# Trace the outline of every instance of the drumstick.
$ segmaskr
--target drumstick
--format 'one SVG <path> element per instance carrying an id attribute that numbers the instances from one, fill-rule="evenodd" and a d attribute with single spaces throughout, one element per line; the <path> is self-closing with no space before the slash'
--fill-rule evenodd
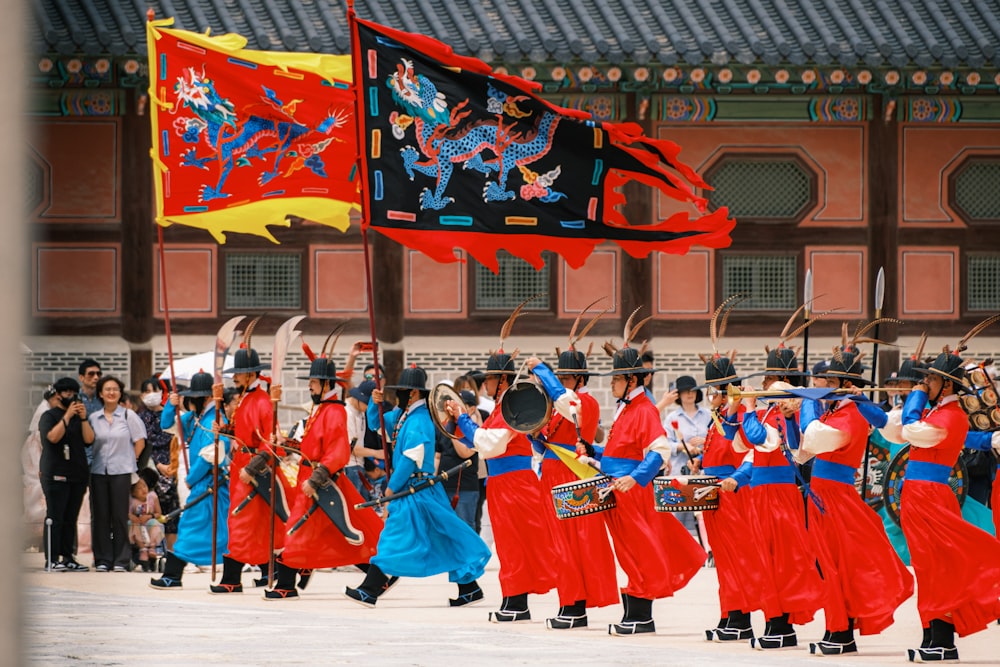
<path id="1" fill-rule="evenodd" d="M 687 456 L 692 467 L 694 467 L 694 460 L 680 432 L 679 427 L 679 422 L 676 420 L 672 420 L 671 425 L 675 433 L 675 435 L 681 444 Z"/>

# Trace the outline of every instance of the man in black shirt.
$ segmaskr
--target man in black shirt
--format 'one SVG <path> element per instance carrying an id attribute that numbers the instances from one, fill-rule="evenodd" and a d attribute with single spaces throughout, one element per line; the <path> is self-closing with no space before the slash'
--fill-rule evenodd
<path id="1" fill-rule="evenodd" d="M 76 562 L 73 555 L 78 516 L 89 478 L 86 450 L 94 441 L 94 433 L 86 417 L 86 408 L 79 398 L 80 385 L 74 378 L 65 377 L 58 380 L 53 386 L 62 404 L 44 413 L 39 420 L 39 431 L 42 443 L 39 471 L 41 484 L 46 503 L 46 517 L 48 526 L 45 544 L 47 569 L 55 571 L 85 571 L 89 568 Z"/>

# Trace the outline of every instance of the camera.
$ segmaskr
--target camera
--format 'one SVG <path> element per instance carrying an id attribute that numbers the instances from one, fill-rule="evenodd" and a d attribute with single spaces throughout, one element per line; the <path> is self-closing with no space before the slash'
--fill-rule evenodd
<path id="1" fill-rule="evenodd" d="M 76 393 L 71 399 L 73 403 L 78 403 L 76 402 L 83 403 L 84 401 L 84 396 L 80 393 Z"/>

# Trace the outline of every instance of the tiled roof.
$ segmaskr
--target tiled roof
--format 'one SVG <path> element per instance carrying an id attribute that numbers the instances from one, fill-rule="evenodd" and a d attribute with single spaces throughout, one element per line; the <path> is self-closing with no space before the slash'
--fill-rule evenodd
<path id="1" fill-rule="evenodd" d="M 478 57 L 494 64 L 537 62 L 597 64 L 684 65 L 828 65 L 880 67 L 996 67 L 1000 61 L 1000 0 L 357 0 L 357 15 L 395 28 L 431 35 L 451 44 L 457 52 Z M 248 38 L 250 49 L 346 53 L 350 47 L 343 0 L 31 0 L 30 42 L 36 55 L 145 55 L 145 14 L 150 6 L 159 18 L 174 16 L 176 27 L 193 31 L 236 32 Z"/>

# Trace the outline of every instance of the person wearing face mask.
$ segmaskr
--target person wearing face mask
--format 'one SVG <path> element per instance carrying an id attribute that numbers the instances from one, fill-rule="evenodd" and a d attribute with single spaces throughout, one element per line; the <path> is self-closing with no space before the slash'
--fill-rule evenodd
<path id="1" fill-rule="evenodd" d="M 155 468 L 159 478 L 153 491 L 157 494 L 163 514 L 168 514 L 179 506 L 179 502 L 176 473 L 171 474 L 170 465 L 170 444 L 173 436 L 161 428 L 161 416 L 163 409 L 163 396 L 161 382 L 157 377 L 151 377 L 140 384 L 140 404 L 136 411 L 146 428 L 147 435 L 146 446 L 138 461 L 138 466 L 140 470 L 146 467 Z M 167 551 L 171 550 L 177 538 L 178 520 L 174 518 L 167 522 L 164 527 Z"/>
<path id="2" fill-rule="evenodd" d="M 51 520 L 50 539 L 44 539 L 47 569 L 63 571 L 88 571 L 88 567 L 77 563 L 73 554 L 77 529 L 77 520 L 89 479 L 89 468 L 86 451 L 94 441 L 94 433 L 86 417 L 86 408 L 79 398 L 80 384 L 71 377 L 59 378 L 53 386 L 60 404 L 46 411 L 39 420 L 39 432 L 42 436 L 42 451 L 39 464 L 39 474 L 46 503 L 46 519 Z"/>

